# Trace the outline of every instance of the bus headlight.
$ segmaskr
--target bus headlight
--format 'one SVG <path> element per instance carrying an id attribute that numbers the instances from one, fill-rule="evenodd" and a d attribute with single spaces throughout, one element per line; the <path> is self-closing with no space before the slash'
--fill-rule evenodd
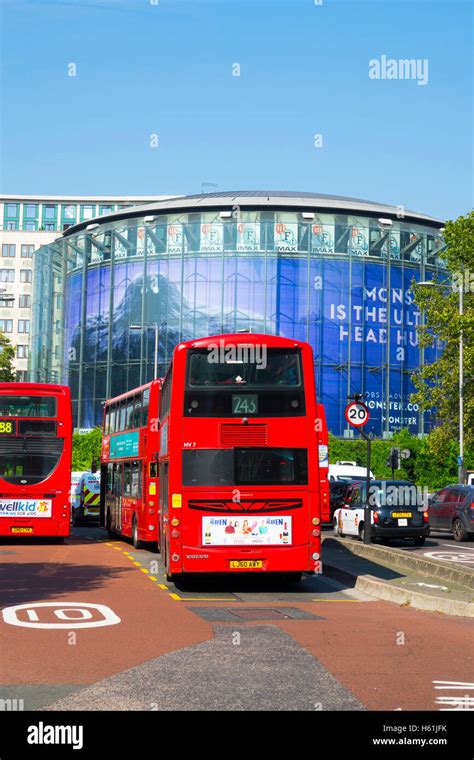
<path id="1" fill-rule="evenodd" d="M 314 552 L 312 555 L 312 559 L 315 560 L 319 560 L 320 558 L 320 554 L 318 552 Z"/>
<path id="2" fill-rule="evenodd" d="M 320 523 L 320 519 L 316 517 L 312 519 L 312 524 L 315 525 L 319 525 Z"/>

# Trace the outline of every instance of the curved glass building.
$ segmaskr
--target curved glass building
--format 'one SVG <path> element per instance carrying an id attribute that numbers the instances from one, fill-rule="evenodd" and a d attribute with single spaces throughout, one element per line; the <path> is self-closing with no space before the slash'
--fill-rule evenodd
<path id="1" fill-rule="evenodd" d="M 164 372 L 177 341 L 246 329 L 308 341 L 314 349 L 316 381 L 320 400 L 325 404 L 329 427 L 337 436 L 345 434 L 344 408 L 348 394 L 364 392 L 372 414 L 366 430 L 378 437 L 404 427 L 415 433 L 427 432 L 433 421 L 410 402 L 412 372 L 426 361 L 432 361 L 438 348 L 419 351 L 416 328 L 421 318 L 411 291 L 411 282 L 445 274 L 440 220 L 391 206 L 354 199 L 308 193 L 245 191 L 180 197 L 125 209 L 77 224 L 35 254 L 35 287 L 30 372 L 31 380 L 66 383 L 71 387 L 76 427 L 89 428 L 100 422 L 102 401 L 147 381 Z"/>

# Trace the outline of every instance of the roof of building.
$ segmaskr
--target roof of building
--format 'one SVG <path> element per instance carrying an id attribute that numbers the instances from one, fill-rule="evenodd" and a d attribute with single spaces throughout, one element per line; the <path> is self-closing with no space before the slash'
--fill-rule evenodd
<path id="1" fill-rule="evenodd" d="M 401 206 L 397 206 L 343 196 L 338 196 L 320 193 L 265 190 L 240 190 L 171 197 L 126 209 L 119 210 L 76 224 L 64 232 L 66 237 L 85 229 L 89 224 L 102 224 L 129 218 L 170 213 L 219 210 L 231 210 L 235 207 L 253 209 L 295 209 L 333 213 L 344 215 L 350 214 L 389 218 L 412 222 L 438 228 L 443 225 L 443 220 L 405 209 Z"/>

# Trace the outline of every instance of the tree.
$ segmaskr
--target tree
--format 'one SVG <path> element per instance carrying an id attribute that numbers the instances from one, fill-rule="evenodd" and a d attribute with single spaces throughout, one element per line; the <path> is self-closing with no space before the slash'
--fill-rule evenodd
<path id="1" fill-rule="evenodd" d="M 459 355 L 460 333 L 462 328 L 464 349 L 464 430 L 466 446 L 472 446 L 474 442 L 474 211 L 455 220 L 446 222 L 444 234 L 448 249 L 443 253 L 452 282 L 444 284 L 436 280 L 440 287 L 421 288 L 414 284 L 415 299 L 425 317 L 425 324 L 418 327 L 420 347 L 434 346 L 438 339 L 444 347 L 439 358 L 431 364 L 427 364 L 412 376 L 417 391 L 412 398 L 424 410 L 436 408 L 438 421 L 445 430 L 444 438 L 456 437 L 459 426 Z M 459 315 L 459 287 L 463 288 L 464 315 L 462 320 Z"/>
<path id="2" fill-rule="evenodd" d="M 15 350 L 8 338 L 4 334 L 0 332 L 0 381 L 5 382 L 14 382 L 16 378 L 15 369 L 13 363 L 15 356 Z"/>
<path id="3" fill-rule="evenodd" d="M 73 437 L 72 456 L 72 467 L 73 471 L 86 471 L 90 470 L 93 459 L 99 459 L 101 451 L 102 432 L 100 426 L 85 434 L 74 433 Z"/>

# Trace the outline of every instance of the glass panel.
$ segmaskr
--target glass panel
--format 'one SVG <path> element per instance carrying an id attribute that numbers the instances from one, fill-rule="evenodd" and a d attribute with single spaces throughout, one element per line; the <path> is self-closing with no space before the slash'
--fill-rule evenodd
<path id="1" fill-rule="evenodd" d="M 57 413 L 56 399 L 54 397 L 36 396 L 12 396 L 0 395 L 0 417 L 10 416 L 21 417 L 55 417 Z"/>
<path id="2" fill-rule="evenodd" d="M 54 470 L 59 460 L 60 454 L 56 455 L 46 454 L 0 454 L 0 477 L 10 483 L 30 485 L 38 483 L 47 478 Z"/>
<path id="3" fill-rule="evenodd" d="M 238 385 L 255 386 L 260 385 L 301 386 L 301 360 L 299 351 L 285 351 L 277 349 L 269 349 L 240 346 L 219 346 L 214 350 L 194 351 L 190 352 L 189 360 L 188 382 L 190 386 L 207 386 Z"/>

